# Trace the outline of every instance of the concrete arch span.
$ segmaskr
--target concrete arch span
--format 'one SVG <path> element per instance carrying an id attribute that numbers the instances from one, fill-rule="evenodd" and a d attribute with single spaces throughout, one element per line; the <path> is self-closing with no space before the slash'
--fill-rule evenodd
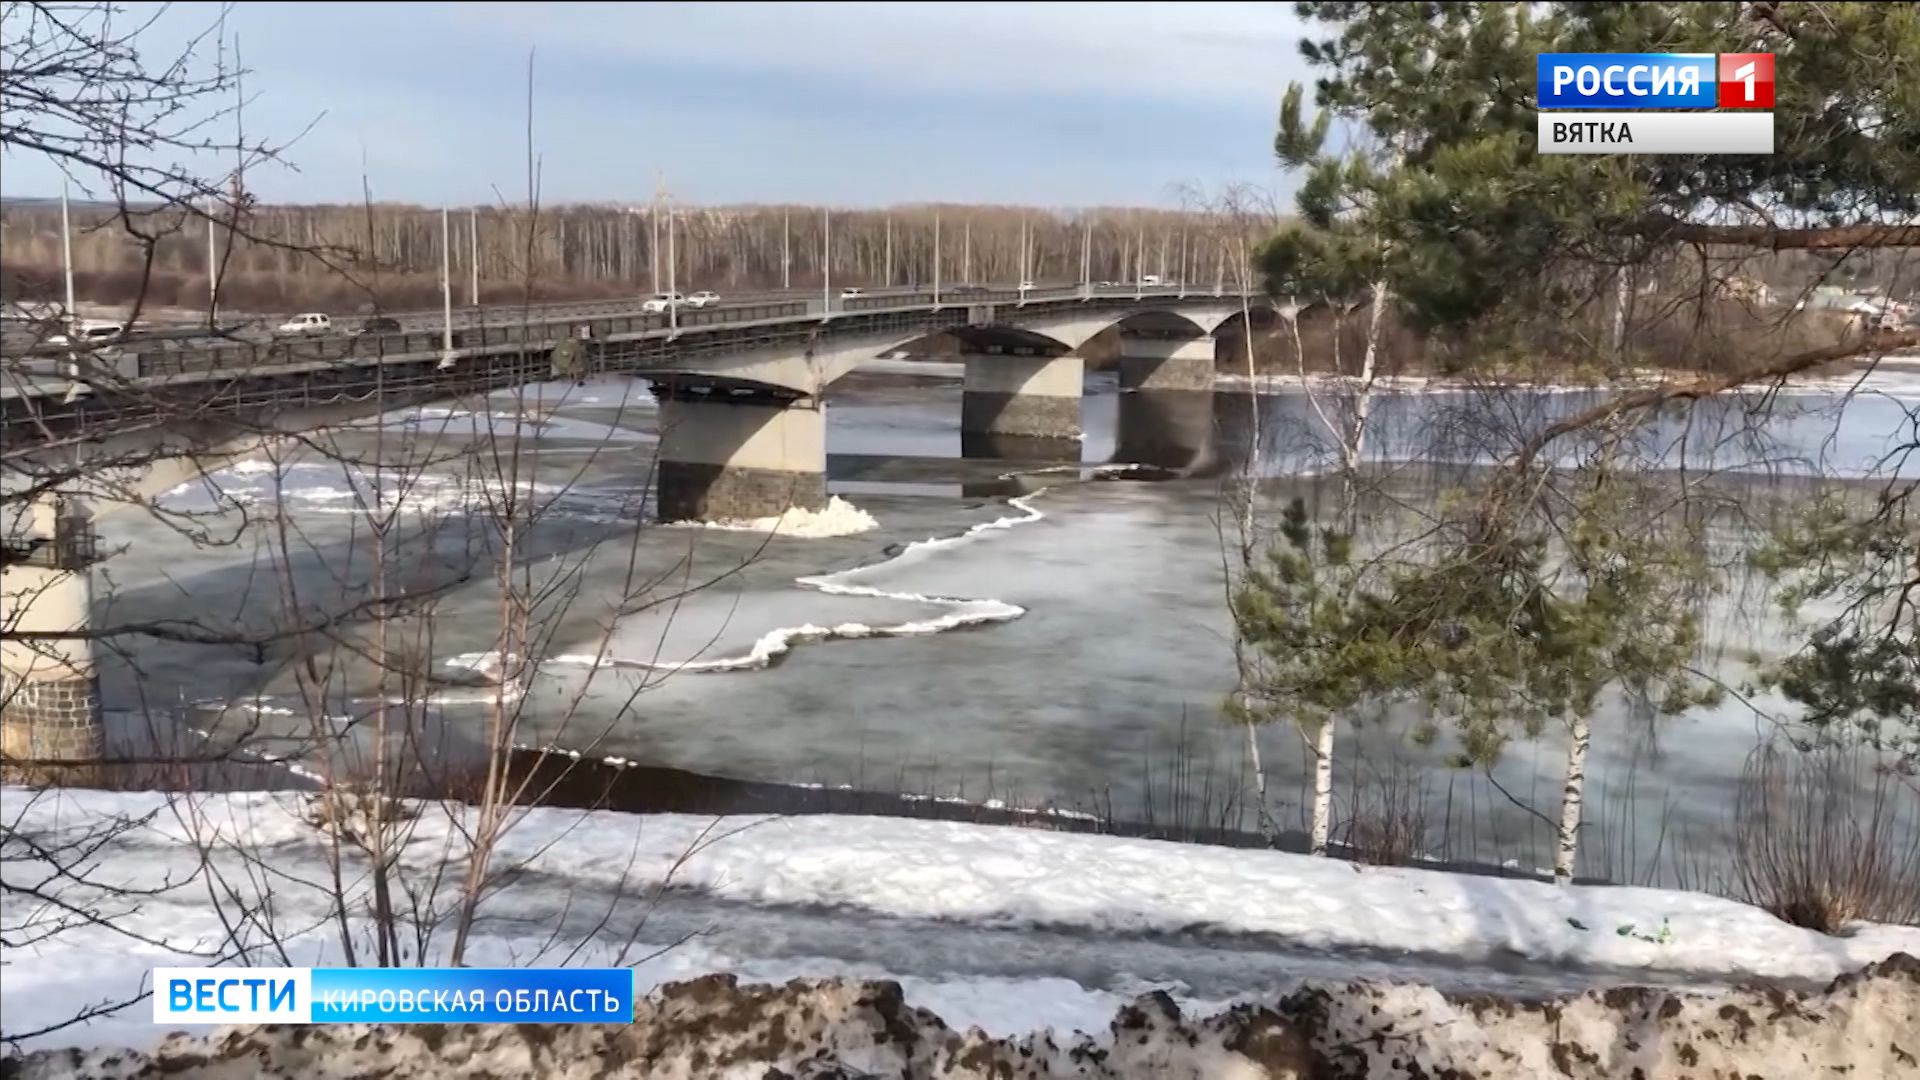
<path id="1" fill-rule="evenodd" d="M 897 331 L 856 335 L 815 333 L 810 339 L 781 341 L 722 355 L 701 356 L 662 370 L 660 375 L 685 382 L 705 377 L 731 382 L 760 384 L 772 392 L 817 398 L 834 382 L 863 365 L 943 334 L 959 339 L 969 355 L 1055 356 L 1080 350 L 1097 335 L 1118 327 L 1125 337 L 1161 341 L 1194 341 L 1211 337 L 1243 315 L 1238 304 L 1222 301 L 1183 306 L 1153 306 L 1118 314 L 1104 310 L 1027 312 L 1003 306 L 983 306 L 979 322 L 931 328 L 904 336 Z"/>
<path id="2" fill-rule="evenodd" d="M 963 455 L 1025 460 L 1079 462 L 1084 349 L 1099 333 L 1120 330 L 1120 381 L 1123 393 L 1142 396 L 1122 407 L 1132 421 L 1121 456 L 1184 472 L 1193 469 L 1210 445 L 1217 330 L 1246 315 L 1237 301 L 1176 302 L 1168 301 L 1123 311 L 1055 305 L 1032 311 L 1002 305 L 970 309 L 967 323 L 929 326 L 917 333 L 828 334 L 821 331 L 732 353 L 706 356 L 679 369 L 647 374 L 662 393 L 662 434 L 659 503 L 668 517 L 751 518 L 771 516 L 790 506 L 813 507 L 825 502 L 823 397 L 829 385 L 868 362 L 912 348 L 939 333 L 959 341 L 965 368 L 960 429 Z"/>

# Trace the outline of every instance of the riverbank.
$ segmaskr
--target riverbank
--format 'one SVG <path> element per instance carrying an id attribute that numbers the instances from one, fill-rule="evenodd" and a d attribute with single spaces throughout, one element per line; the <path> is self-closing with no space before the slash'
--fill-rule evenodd
<path id="1" fill-rule="evenodd" d="M 949 1001 L 967 979 L 1070 979 L 1078 994 L 1137 994 L 1143 981 L 1185 1000 L 1235 1001 L 1276 980 L 1400 972 L 1460 989 L 1531 994 L 1650 983 L 1699 987 L 1760 978 L 1799 987 L 1902 952 L 1920 953 L 1920 928 L 1859 925 L 1837 938 L 1789 926 L 1754 908 L 1705 895 L 1650 889 L 1567 887 L 1119 837 L 888 818 L 647 815 L 550 809 L 519 811 L 497 845 L 465 962 L 476 966 L 635 965 L 643 989 L 707 971 L 732 971 L 755 981 L 879 971 L 927 984 L 931 1001 Z M 157 966 L 250 962 L 326 966 L 375 956 L 370 868 L 355 844 L 341 844 L 338 892 L 322 801 L 298 792 L 179 796 L 0 788 L 17 841 L 56 853 L 92 837 L 84 864 L 66 870 L 24 850 L 3 866 L 9 888 L 37 888 L 68 911 L 114 911 L 111 921 L 41 922 L 39 941 L 5 947 L 8 1032 L 32 1032 L 102 1002 L 133 1002 L 47 1043 L 151 1046 L 157 1036 L 139 1002 L 146 970 Z M 408 899 L 399 936 L 422 947 L 421 962 L 445 962 L 475 810 L 458 804 L 413 801 L 396 807 L 403 825 L 392 878 Z M 1085 968 L 1084 958 L 1133 956 L 1132 962 L 1104 970 Z M 1175 943 L 1198 932 L 1207 940 L 1192 958 Z M 1229 973 L 1217 964 L 1240 955 L 1264 961 Z M 1190 966 L 1216 956 L 1203 985 Z M 1021 942 L 1071 935 L 1037 951 Z"/>

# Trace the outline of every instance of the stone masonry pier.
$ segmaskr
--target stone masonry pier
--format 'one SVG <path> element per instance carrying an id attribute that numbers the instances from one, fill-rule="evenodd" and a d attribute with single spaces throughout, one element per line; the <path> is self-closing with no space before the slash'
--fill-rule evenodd
<path id="1" fill-rule="evenodd" d="M 9 780 L 33 780 L 57 777 L 68 771 L 63 763 L 98 761 L 105 748 L 92 643 L 84 634 L 91 628 L 91 564 L 98 559 L 91 524 L 84 508 L 74 501 L 34 501 L 18 519 L 6 522 L 4 564 L 0 564 L 0 621 L 9 633 L 0 646 L 0 775 Z"/>
<path id="2" fill-rule="evenodd" d="M 690 388 L 659 385 L 661 437 L 656 483 L 661 521 L 749 520 L 779 515 L 791 508 L 818 509 L 826 504 L 824 413 L 814 398 L 784 399 L 717 388 Z"/>
<path id="3" fill-rule="evenodd" d="M 1216 346 L 1215 339 L 1208 337 L 1186 340 L 1128 335 L 1122 337 L 1119 361 L 1120 386 L 1124 390 L 1164 390 L 1211 391 L 1214 382 Z"/>
<path id="4" fill-rule="evenodd" d="M 1079 355 L 1048 356 L 982 353 L 965 355 L 961 426 L 963 453 L 967 457 L 996 456 L 1030 460 L 1077 461 L 1080 455 L 1082 377 L 1085 365 Z"/>

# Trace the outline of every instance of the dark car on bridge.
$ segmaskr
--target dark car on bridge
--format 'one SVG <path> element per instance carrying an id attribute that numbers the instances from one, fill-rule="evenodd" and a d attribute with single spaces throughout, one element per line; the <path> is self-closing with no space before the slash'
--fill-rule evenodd
<path id="1" fill-rule="evenodd" d="M 354 335 L 397 333 L 403 330 L 402 324 L 392 316 L 375 316 L 364 319 L 359 326 L 349 332 Z"/>

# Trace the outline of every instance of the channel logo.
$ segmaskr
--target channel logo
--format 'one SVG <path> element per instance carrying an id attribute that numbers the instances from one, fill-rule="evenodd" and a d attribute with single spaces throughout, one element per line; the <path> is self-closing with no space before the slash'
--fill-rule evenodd
<path id="1" fill-rule="evenodd" d="M 1627 54 L 1543 53 L 1536 57 L 1538 151 L 1543 154 L 1770 155 L 1774 147 L 1775 57 L 1767 53 L 1706 54 L 1656 53 Z"/>
<path id="2" fill-rule="evenodd" d="M 1774 55 L 1759 53 L 1713 54 L 1623 54 L 1539 53 L 1535 63 L 1539 109 L 1677 110 L 1682 109 L 1771 109 L 1774 104 Z"/>

